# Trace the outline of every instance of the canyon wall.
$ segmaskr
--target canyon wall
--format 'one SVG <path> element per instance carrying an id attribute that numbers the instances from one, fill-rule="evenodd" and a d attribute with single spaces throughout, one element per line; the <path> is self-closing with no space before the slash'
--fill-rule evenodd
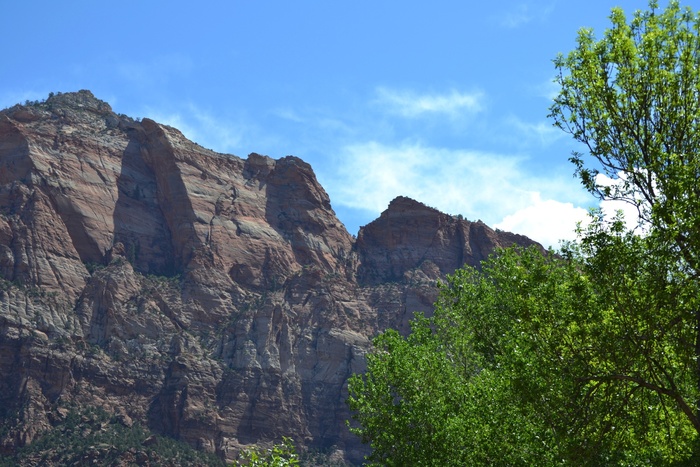
<path id="1" fill-rule="evenodd" d="M 437 295 L 436 282 L 464 264 L 476 265 L 497 247 L 535 244 L 525 237 L 493 230 L 484 224 L 450 216 L 408 198 L 396 198 L 379 218 L 361 229 L 355 240 L 338 220 L 310 165 L 293 156 L 276 160 L 252 153 L 245 159 L 208 150 L 186 139 L 178 130 L 144 118 L 141 122 L 118 114 L 88 91 L 55 95 L 43 102 L 0 111 L 0 416 L 12 427 L 0 441 L 0 451 L 9 452 L 31 441 L 62 418 L 69 407 L 97 406 L 117 415 L 128 425 L 136 420 L 153 430 L 230 459 L 241 446 L 278 441 L 288 435 L 301 447 L 329 451 L 357 463 L 368 450 L 347 430 L 347 378 L 362 369 L 371 338 L 389 326 L 405 331 L 415 311 L 429 312 Z"/>

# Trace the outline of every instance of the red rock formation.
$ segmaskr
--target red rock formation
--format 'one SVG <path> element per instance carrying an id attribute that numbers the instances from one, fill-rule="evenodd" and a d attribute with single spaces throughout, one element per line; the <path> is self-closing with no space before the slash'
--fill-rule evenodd
<path id="1" fill-rule="evenodd" d="M 231 456 L 241 445 L 292 438 L 301 446 L 338 450 L 348 459 L 358 461 L 367 450 L 347 431 L 346 380 L 352 373 L 362 371 L 371 336 L 388 327 L 405 328 L 414 311 L 429 311 L 436 296 L 435 281 L 464 264 L 476 264 L 498 246 L 534 243 L 524 237 L 493 231 L 483 224 L 456 219 L 407 198 L 397 198 L 378 219 L 362 229 L 355 242 L 335 216 L 328 198 L 309 165 L 294 156 L 276 160 L 252 153 L 246 160 L 210 151 L 187 140 L 178 130 L 147 119 L 139 122 L 117 114 L 87 91 L 57 95 L 33 106 L 16 106 L 0 112 L 0 405 L 0 418 L 16 417 L 0 448 L 8 451 L 30 442 L 63 413 L 65 407 L 95 405 L 222 456 Z"/>
<path id="2" fill-rule="evenodd" d="M 355 246 L 360 258 L 359 278 L 362 283 L 375 284 L 387 282 L 403 281 L 407 273 L 419 268 L 435 279 L 447 273 L 451 273 L 464 264 L 477 265 L 486 258 L 495 248 L 509 246 L 515 243 L 525 246 L 533 245 L 535 242 L 525 237 L 493 230 L 480 221 L 475 223 L 447 215 L 406 197 L 398 197 L 391 202 L 388 209 L 375 221 L 361 229 Z"/>

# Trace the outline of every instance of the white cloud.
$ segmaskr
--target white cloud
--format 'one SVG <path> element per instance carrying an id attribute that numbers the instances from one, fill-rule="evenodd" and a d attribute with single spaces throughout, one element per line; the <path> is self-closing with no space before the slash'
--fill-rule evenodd
<path id="1" fill-rule="evenodd" d="M 524 2 L 515 6 L 515 8 L 503 13 L 500 19 L 501 26 L 508 28 L 516 28 L 536 20 L 539 21 L 545 20 L 552 12 L 556 2 L 551 2 L 543 7 L 539 2 L 535 8 L 529 3 Z"/>
<path id="2" fill-rule="evenodd" d="M 524 140 L 537 142 L 540 146 L 547 146 L 567 135 L 559 129 L 555 127 L 549 122 L 542 122 L 532 123 L 526 122 L 515 116 L 512 116 L 507 119 L 507 124 L 513 127 Z"/>
<path id="3" fill-rule="evenodd" d="M 216 150 L 226 152 L 230 152 L 234 151 L 241 146 L 244 138 L 244 131 L 249 125 L 240 121 L 232 122 L 219 119 L 206 112 L 197 109 L 193 107 L 192 114 L 200 131 L 204 133 L 204 141 L 209 142 L 210 145 L 216 145 Z"/>
<path id="4" fill-rule="evenodd" d="M 572 240 L 576 239 L 575 228 L 578 221 L 585 227 L 590 221 L 588 210 L 568 202 L 562 202 L 551 199 L 542 199 L 539 192 L 531 192 L 528 205 L 504 217 L 502 221 L 494 225 L 499 229 L 521 233 L 539 241 L 546 246 L 557 246 L 560 240 Z M 639 226 L 639 216 L 636 206 L 622 200 L 603 200 L 598 205 L 607 219 L 612 219 L 621 210 L 627 229 L 644 232 L 644 228 Z M 595 181 L 602 186 L 614 186 L 623 182 L 622 178 L 613 179 L 603 174 L 598 174 Z"/>
<path id="5" fill-rule="evenodd" d="M 631 230 L 639 226 L 639 213 L 637 207 L 628 202 L 620 200 L 605 200 L 600 203 L 603 214 L 608 218 L 614 217 L 618 211 L 622 211 L 627 228 Z M 596 177 L 596 183 L 601 186 L 608 186 L 621 185 L 624 181 L 624 175 L 619 173 L 619 178 L 613 179 L 603 174 L 598 174 Z"/>
<path id="6" fill-rule="evenodd" d="M 306 118 L 299 114 L 298 112 L 291 108 L 277 108 L 272 111 L 272 114 L 282 119 L 290 121 L 296 123 L 306 123 Z"/>
<path id="7" fill-rule="evenodd" d="M 347 183 L 336 182 L 335 186 L 339 187 L 336 201 L 349 207 L 369 209 L 378 213 L 384 210 L 392 199 L 399 195 L 411 196 L 427 204 L 456 213 L 468 211 L 494 188 L 481 187 L 471 196 L 463 196 L 470 191 L 468 183 L 472 180 L 488 178 L 494 181 L 494 185 L 505 185 L 507 181 L 503 175 L 515 171 L 513 160 L 506 159 L 498 160 L 490 154 L 467 151 L 453 151 L 445 149 L 425 147 L 419 143 L 405 143 L 398 146 L 389 146 L 376 142 L 350 145 L 342 149 L 339 159 L 338 174 Z"/>
<path id="8" fill-rule="evenodd" d="M 151 119 L 161 124 L 167 125 L 176 128 L 192 141 L 200 143 L 202 135 L 192 126 L 190 121 L 178 112 L 168 113 L 164 113 L 148 108 L 145 111 L 143 116 Z"/>
<path id="9" fill-rule="evenodd" d="M 537 240 L 546 246 L 557 247 L 561 240 L 576 240 L 575 226 L 580 222 L 582 226 L 586 226 L 590 221 L 588 210 L 568 202 L 562 202 L 551 199 L 542 199 L 540 192 L 531 192 L 529 203 L 524 207 L 504 217 L 502 221 L 494 225 L 497 228 L 508 231 L 516 232 Z M 618 211 L 622 211 L 627 229 L 639 229 L 637 208 L 628 202 L 611 200 L 603 200 L 599 205 L 605 217 L 609 219 L 613 218 Z M 604 186 L 612 186 L 623 182 L 619 179 L 612 179 L 600 173 L 596 179 L 597 183 Z"/>
<path id="10" fill-rule="evenodd" d="M 510 28 L 515 28 L 523 24 L 530 22 L 533 18 L 533 16 L 528 5 L 526 4 L 519 4 L 516 9 L 508 12 L 503 16 L 501 21 L 501 25 Z"/>
<path id="11" fill-rule="evenodd" d="M 561 86 L 552 78 L 539 84 L 540 85 L 535 86 L 535 91 L 537 95 L 546 99 L 549 101 L 553 101 L 559 94 L 561 90 Z"/>
<path id="12" fill-rule="evenodd" d="M 178 110 L 174 112 L 161 112 L 146 108 L 144 115 L 160 123 L 168 125 L 178 129 L 190 140 L 210 149 L 220 152 L 226 152 L 242 156 L 248 154 L 236 154 L 241 148 L 247 135 L 256 133 L 254 128 L 242 118 L 232 121 L 211 114 L 193 105 L 189 105 L 183 110 Z"/>
<path id="13" fill-rule="evenodd" d="M 526 173 L 522 158 L 490 153 L 429 147 L 416 142 L 408 142 L 395 146 L 388 146 L 375 141 L 343 147 L 337 160 L 337 172 L 327 187 L 334 204 L 356 209 L 364 209 L 377 214 L 385 210 L 391 200 L 400 195 L 408 196 L 449 214 L 462 214 L 470 220 L 481 219 L 489 225 L 524 234 L 547 245 L 556 246 L 560 237 L 570 239 L 578 220 L 586 213 L 585 209 L 575 207 L 571 201 L 582 201 L 588 199 L 568 174 L 565 180 L 550 176 L 545 179 Z"/>
<path id="14" fill-rule="evenodd" d="M 502 221 L 493 226 L 502 230 L 523 234 L 538 241 L 546 247 L 557 247 L 562 240 L 574 240 L 576 236 L 576 227 L 579 222 L 586 224 L 588 217 L 588 210 L 583 208 L 574 206 L 573 203 L 563 202 L 550 199 L 543 200 L 539 192 L 530 192 L 530 204 L 504 217 Z"/>
<path id="15" fill-rule="evenodd" d="M 380 106 L 384 106 L 388 112 L 407 118 L 414 118 L 430 114 L 443 114 L 454 118 L 463 115 L 471 115 L 484 110 L 484 95 L 480 92 L 464 93 L 454 90 L 446 94 L 418 94 L 412 91 L 404 90 L 396 90 L 385 88 L 378 88 L 377 92 L 378 96 L 377 102 Z"/>

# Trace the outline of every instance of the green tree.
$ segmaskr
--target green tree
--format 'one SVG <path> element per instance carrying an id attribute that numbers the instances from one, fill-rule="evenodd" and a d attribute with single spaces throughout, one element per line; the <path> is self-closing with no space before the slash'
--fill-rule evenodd
<path id="1" fill-rule="evenodd" d="M 493 285 L 474 269 L 463 269 L 450 278 L 450 285 L 442 287 L 433 318 L 418 316 L 412 321 L 411 332 L 406 338 L 391 329 L 374 339 L 375 351 L 367 357 L 367 372 L 363 375 L 354 375 L 349 382 L 349 404 L 359 425 L 351 429 L 373 448 L 369 460 L 377 465 L 536 465 L 546 459 L 552 462 L 551 433 L 543 428 L 543 421 L 530 415 L 528 407 L 521 404 L 508 373 L 501 366 L 498 356 L 500 345 L 495 341 L 512 322 L 511 315 L 491 312 L 503 301 L 493 289 Z M 462 308 L 465 304 L 473 308 L 469 312 Z"/>
<path id="2" fill-rule="evenodd" d="M 572 160 L 585 187 L 601 199 L 624 200 L 638 207 L 641 220 L 667 243 L 683 262 L 697 271 L 699 264 L 700 210 L 696 204 L 700 191 L 698 183 L 700 138 L 700 17 L 688 8 L 681 8 L 677 1 L 671 1 L 664 12 L 657 12 L 657 2 L 651 1 L 649 11 L 637 11 L 629 25 L 622 10 L 614 8 L 611 16 L 612 26 L 599 41 L 595 41 L 592 30 L 584 29 L 579 32 L 577 48 L 567 56 L 560 56 L 554 61 L 558 72 L 557 81 L 561 89 L 550 110 L 555 124 L 585 145 L 596 164 L 592 168 L 584 165 L 584 154 L 574 152 Z M 600 182 L 600 173 L 620 182 L 613 186 Z"/>
<path id="3" fill-rule="evenodd" d="M 256 448 L 252 449 L 246 449 L 241 452 L 233 465 L 235 467 L 241 466 L 256 467 L 292 467 L 300 465 L 299 459 L 291 439 L 284 437 L 282 443 L 274 445 L 271 449 L 264 450 Z"/>
<path id="4" fill-rule="evenodd" d="M 694 307 L 698 291 L 685 289 L 674 274 L 646 250 L 645 240 L 625 232 L 618 221 L 616 231 L 605 230 L 607 245 L 588 243 L 567 248 L 563 255 L 543 254 L 538 249 L 503 251 L 484 264 L 481 271 L 469 268 L 458 270 L 442 288 L 431 319 L 419 316 L 412 321 L 412 331 L 406 338 L 391 330 L 374 339 L 375 351 L 369 355 L 367 373 L 351 377 L 349 404 L 359 425 L 352 430 L 373 448 L 370 460 L 382 465 L 557 465 L 561 463 L 584 465 L 662 465 L 690 458 L 697 434 L 678 399 L 695 388 L 687 352 L 676 350 L 693 337 L 693 328 L 680 333 L 673 323 L 681 313 Z"/>
<path id="5" fill-rule="evenodd" d="M 612 26 L 600 41 L 596 41 L 591 30 L 580 30 L 577 48 L 567 56 L 560 56 L 555 60 L 561 89 L 550 110 L 556 126 L 569 133 L 587 148 L 592 164 L 587 166 L 583 154 L 574 153 L 572 159 L 582 182 L 589 191 L 603 200 L 623 200 L 636 206 L 645 235 L 645 254 L 650 253 L 670 271 L 679 294 L 686 295 L 685 290 L 696 291 L 700 270 L 700 83 L 700 17 L 689 8 L 682 8 L 677 1 L 670 1 L 665 11 L 658 11 L 658 3 L 651 0 L 649 11 L 638 11 L 629 23 L 620 8 L 612 9 Z M 663 333 L 684 335 L 684 340 L 673 347 L 673 352 L 682 355 L 695 382 L 695 389 L 654 385 L 644 378 L 644 388 L 674 400 L 700 433 L 700 307 L 694 306 L 668 310 L 672 317 Z M 585 240 L 590 244 L 600 241 L 607 252 L 614 256 L 602 222 L 598 221 Z M 601 179 L 601 174 L 616 181 L 612 186 Z M 664 280 L 648 286 L 657 288 L 665 286 Z M 665 369 L 665 362 L 659 361 L 657 371 Z M 696 335 L 688 337 L 688 331 L 694 329 Z"/>
<path id="6" fill-rule="evenodd" d="M 555 124 L 585 146 L 589 155 L 574 152 L 572 159 L 583 185 L 602 200 L 623 200 L 637 207 L 640 227 L 629 232 L 621 216 L 609 219 L 597 210 L 577 242 L 565 246 L 557 256 L 536 251 L 503 251 L 483 265 L 482 271 L 458 270 L 443 287 L 432 318 L 417 317 L 407 338 L 391 330 L 377 337 L 365 375 L 351 378 L 349 403 L 358 424 L 352 429 L 374 448 L 370 460 L 387 465 L 559 465 L 697 465 L 697 444 L 700 422 L 700 127 L 700 17 L 674 0 L 661 12 L 653 0 L 648 11 L 637 11 L 629 22 L 620 8 L 612 9 L 610 29 L 597 41 L 591 30 L 580 30 L 576 50 L 555 60 L 561 89 L 550 110 Z"/>

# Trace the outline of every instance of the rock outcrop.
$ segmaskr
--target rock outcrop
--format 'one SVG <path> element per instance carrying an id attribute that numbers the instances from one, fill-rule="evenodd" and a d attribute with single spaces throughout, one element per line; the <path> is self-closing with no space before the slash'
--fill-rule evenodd
<path id="1" fill-rule="evenodd" d="M 147 119 L 139 121 L 117 114 L 87 91 L 55 95 L 43 102 L 0 111 L 0 416 L 7 426 L 0 451 L 9 452 L 27 443 L 64 416 L 66 407 L 98 406 L 127 420 L 136 420 L 156 431 L 229 459 L 241 446 L 292 437 L 300 447 L 336 451 L 350 461 L 359 461 L 367 450 L 347 429 L 346 382 L 351 373 L 362 371 L 371 337 L 389 326 L 405 330 L 414 311 L 429 312 L 437 294 L 435 282 L 464 264 L 476 265 L 498 246 L 535 244 L 529 239 L 444 214 L 407 198 L 396 198 L 379 218 L 361 229 L 355 241 L 335 215 L 328 197 L 308 164 L 293 156 L 275 160 L 254 153 L 243 159 L 210 151 L 186 139 L 178 130 Z"/>

